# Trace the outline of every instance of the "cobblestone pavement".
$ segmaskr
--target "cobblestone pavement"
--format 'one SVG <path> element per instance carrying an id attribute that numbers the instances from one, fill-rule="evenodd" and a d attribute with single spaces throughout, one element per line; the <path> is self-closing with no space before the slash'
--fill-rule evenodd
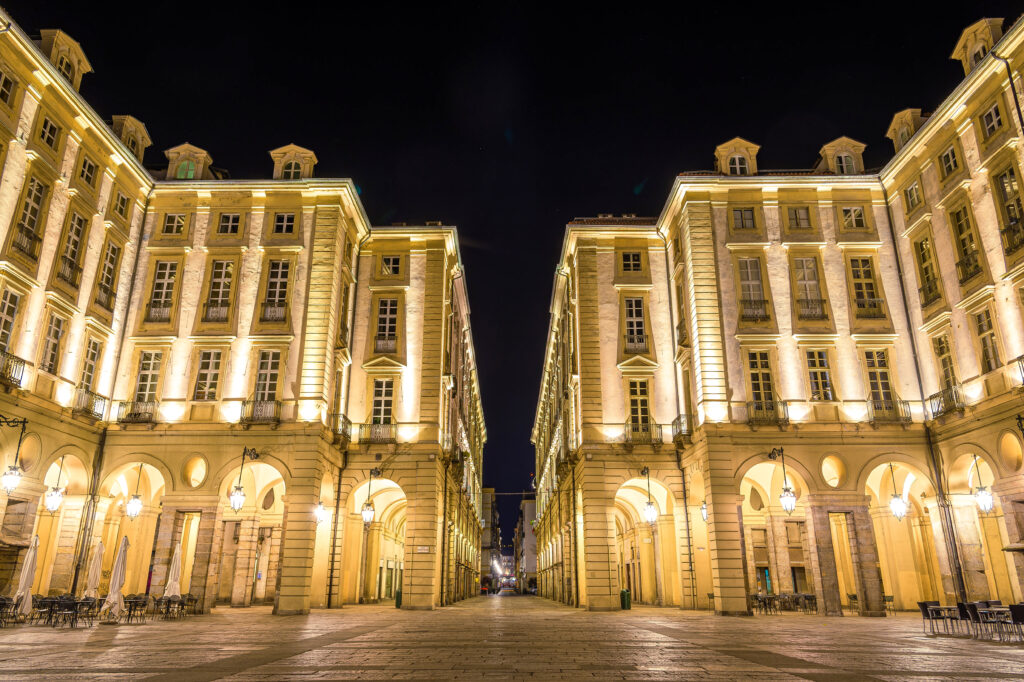
<path id="1" fill-rule="evenodd" d="M 433 679 L 531 678 L 542 679 L 776 679 L 845 680 L 1024 679 L 1024 645 L 980 642 L 964 637 L 922 635 L 920 617 L 909 613 L 883 619 L 850 617 L 829 618 L 791 614 L 770 617 L 726 618 L 681 610 L 636 607 L 630 612 L 591 613 L 564 607 L 536 597 L 481 597 L 431 612 L 402 611 L 382 606 L 362 606 L 289 617 L 273 617 L 268 607 L 242 609 L 218 608 L 211 614 L 176 622 L 153 621 L 139 625 L 102 625 L 74 630 L 55 630 L 45 626 L 21 626 L 0 631 L 0 680 L 46 679 L 251 680 L 391 679 L 398 678 Z"/>

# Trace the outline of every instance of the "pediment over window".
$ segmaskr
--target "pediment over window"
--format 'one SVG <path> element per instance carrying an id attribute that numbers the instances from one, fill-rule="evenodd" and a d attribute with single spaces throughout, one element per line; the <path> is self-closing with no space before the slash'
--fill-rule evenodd
<path id="1" fill-rule="evenodd" d="M 133 116 L 127 115 L 117 115 L 112 117 L 112 129 L 115 134 L 133 154 L 137 158 L 142 161 L 146 148 L 150 147 L 152 142 L 145 125 Z"/>
<path id="2" fill-rule="evenodd" d="M 922 114 L 922 110 L 917 108 L 911 108 L 897 112 L 894 116 L 886 133 L 886 137 L 892 140 L 897 153 L 925 123 L 930 115 Z"/>
<path id="3" fill-rule="evenodd" d="M 740 137 L 736 137 L 716 147 L 715 152 L 716 163 L 715 170 L 720 173 L 728 175 L 755 175 L 757 171 L 757 156 L 760 146 Z"/>
<path id="4" fill-rule="evenodd" d="M 187 180 L 214 179 L 210 169 L 212 159 L 206 151 L 188 143 L 185 143 L 169 149 L 164 152 L 168 160 L 166 179 L 171 180 Z"/>
<path id="5" fill-rule="evenodd" d="M 815 167 L 816 171 L 828 171 L 840 175 L 848 175 L 864 173 L 863 154 L 866 145 L 844 135 L 824 145 L 819 151 L 819 159 Z"/>
<path id="6" fill-rule="evenodd" d="M 273 179 L 295 180 L 313 177 L 313 169 L 317 162 L 315 154 L 310 150 L 294 144 L 289 144 L 269 152 L 274 162 Z"/>
<path id="7" fill-rule="evenodd" d="M 625 374 L 636 373 L 646 374 L 651 372 L 655 369 L 659 367 L 659 363 L 647 357 L 637 355 L 627 359 L 617 365 L 618 369 Z"/>
<path id="8" fill-rule="evenodd" d="M 82 49 L 80 44 L 60 29 L 45 29 L 40 32 L 41 36 L 37 43 L 40 49 L 68 81 L 75 90 L 79 89 L 82 77 L 93 70 Z"/>
<path id="9" fill-rule="evenodd" d="M 392 373 L 399 372 L 405 368 L 405 364 L 398 361 L 393 358 L 385 356 L 380 356 L 362 364 L 362 369 L 368 373 Z"/>
<path id="10" fill-rule="evenodd" d="M 965 28 L 949 58 L 961 61 L 965 74 L 969 74 L 988 53 L 1001 37 L 1003 18 L 984 18 Z"/>

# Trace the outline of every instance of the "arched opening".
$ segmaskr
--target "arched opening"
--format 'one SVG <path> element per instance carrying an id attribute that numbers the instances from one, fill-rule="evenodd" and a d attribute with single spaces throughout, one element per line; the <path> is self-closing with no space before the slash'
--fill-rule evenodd
<path id="1" fill-rule="evenodd" d="M 70 591 L 75 547 L 89 484 L 89 475 L 81 457 L 76 454 L 66 453 L 52 461 L 43 475 L 44 490 L 37 503 L 35 533 L 39 538 L 37 568 L 32 587 L 32 594 L 57 595 Z"/>
<path id="2" fill-rule="evenodd" d="M 641 604 L 676 605 L 680 604 L 678 564 L 676 557 L 675 503 L 672 494 L 664 484 L 652 477 L 649 482 L 646 478 L 635 478 L 627 481 L 617 490 L 614 502 L 618 574 L 620 589 L 629 590 L 633 601 Z"/>
<path id="3" fill-rule="evenodd" d="M 243 466 L 233 468 L 222 481 L 219 488 L 220 499 L 223 506 L 220 543 L 213 551 L 220 551 L 220 561 L 215 590 L 215 603 L 242 606 L 272 602 L 276 593 L 276 579 L 278 574 L 284 510 L 285 482 L 282 473 L 273 465 L 261 460 L 252 462 L 245 461 Z M 231 496 L 239 484 L 244 495 L 238 509 L 233 508 Z"/>
<path id="4" fill-rule="evenodd" d="M 405 549 L 407 498 L 400 486 L 392 480 L 375 477 L 358 485 L 352 490 L 344 507 L 345 519 L 342 596 L 344 603 L 374 603 L 393 599 L 402 588 L 405 566 Z"/>

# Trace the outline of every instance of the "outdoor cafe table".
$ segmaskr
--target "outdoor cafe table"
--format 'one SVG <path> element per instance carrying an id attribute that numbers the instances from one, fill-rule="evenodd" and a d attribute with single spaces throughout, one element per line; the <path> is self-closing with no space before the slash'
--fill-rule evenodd
<path id="1" fill-rule="evenodd" d="M 959 616 L 959 607 L 954 605 L 950 606 L 928 605 L 929 621 L 929 625 L 934 633 L 934 620 L 942 620 L 945 626 L 947 619 L 955 616 Z"/>
<path id="2" fill-rule="evenodd" d="M 997 633 L 1001 641 L 1003 638 L 1003 629 L 1000 624 L 1010 622 L 1009 617 L 1010 610 L 1008 606 L 990 606 L 988 607 L 978 607 L 978 611 L 979 615 L 984 622 L 996 625 Z"/>

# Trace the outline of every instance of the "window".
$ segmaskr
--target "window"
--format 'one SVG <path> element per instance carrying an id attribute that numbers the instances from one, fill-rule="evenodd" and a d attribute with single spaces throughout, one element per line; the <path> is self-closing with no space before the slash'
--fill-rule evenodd
<path id="1" fill-rule="evenodd" d="M 299 163 L 294 161 L 291 161 L 284 164 L 282 175 L 283 179 L 288 180 L 295 180 L 301 178 L 301 167 Z"/>
<path id="2" fill-rule="evenodd" d="M 806 359 L 809 376 L 810 388 L 810 401 L 833 401 L 834 397 L 828 361 L 828 353 L 824 350 L 807 350 Z"/>
<path id="3" fill-rule="evenodd" d="M 86 220 L 76 212 L 72 212 L 69 221 L 65 238 L 63 253 L 57 267 L 57 276 L 72 286 L 79 286 L 79 260 L 81 252 L 81 244 L 86 224 Z"/>
<path id="4" fill-rule="evenodd" d="M 649 388 L 647 380 L 635 379 L 629 380 L 629 394 L 630 424 L 634 426 L 645 426 L 651 423 L 649 399 Z"/>
<path id="5" fill-rule="evenodd" d="M 998 104 L 995 104 L 982 115 L 982 125 L 985 139 L 990 137 L 1002 127 L 1001 117 Z"/>
<path id="6" fill-rule="evenodd" d="M 276 303 L 285 303 L 287 299 L 288 287 L 288 279 L 290 264 L 287 260 L 271 260 L 269 263 L 266 296 L 266 301 Z"/>
<path id="7" fill-rule="evenodd" d="M 866 222 L 863 207 L 843 207 L 841 210 L 843 230 L 861 230 L 866 229 Z"/>
<path id="8" fill-rule="evenodd" d="M 953 173 L 959 168 L 959 164 L 956 151 L 954 146 L 949 146 L 940 156 L 940 165 L 942 178 L 946 178 Z"/>
<path id="9" fill-rule="evenodd" d="M 765 410 L 765 404 L 773 404 L 775 399 L 773 388 L 769 355 L 768 351 L 750 351 L 748 355 L 748 366 L 750 374 L 751 390 L 751 399 Z"/>
<path id="10" fill-rule="evenodd" d="M 61 55 L 58 59 L 57 66 L 58 70 L 68 81 L 72 81 L 74 73 L 74 68 L 69 58 L 65 55 Z"/>
<path id="11" fill-rule="evenodd" d="M 733 209 L 733 229 L 755 229 L 754 212 L 752 208 L 743 208 L 741 209 Z"/>
<path id="12" fill-rule="evenodd" d="M 156 400 L 157 390 L 162 360 L 162 351 L 141 351 L 134 400 L 138 402 L 152 402 Z"/>
<path id="13" fill-rule="evenodd" d="M 99 275 L 96 302 L 109 311 L 113 311 L 114 295 L 114 289 L 120 253 L 120 248 L 112 243 L 108 243 L 103 259 Z"/>
<path id="14" fill-rule="evenodd" d="M 138 143 L 135 137 L 129 136 L 126 141 L 127 146 L 130 152 L 134 155 L 138 156 Z"/>
<path id="15" fill-rule="evenodd" d="M 957 380 L 951 352 L 950 342 L 947 335 L 942 335 L 932 339 L 933 348 L 940 372 L 940 381 L 942 389 L 949 389 L 957 384 Z"/>
<path id="16" fill-rule="evenodd" d="M 98 340 L 90 338 L 87 344 L 86 351 L 84 356 L 80 386 L 89 391 L 93 390 L 96 373 L 99 363 L 102 349 L 102 345 Z"/>
<path id="17" fill-rule="evenodd" d="M 398 307 L 398 300 L 394 298 L 380 298 L 378 304 L 377 336 L 384 338 L 395 338 L 397 333 Z"/>
<path id="18" fill-rule="evenodd" d="M 850 270 L 857 315 L 861 317 L 882 317 L 881 301 L 878 297 L 873 272 L 873 267 L 871 259 L 867 257 L 855 257 L 850 259 Z"/>
<path id="19" fill-rule="evenodd" d="M 764 291 L 761 276 L 760 262 L 759 258 L 739 258 L 738 263 L 740 278 L 740 294 L 742 300 L 751 301 L 762 301 L 764 298 Z"/>
<path id="20" fill-rule="evenodd" d="M 987 52 L 985 46 L 978 46 L 973 53 L 971 59 L 971 63 L 972 67 L 977 65 L 985 56 Z"/>
<path id="21" fill-rule="evenodd" d="M 790 229 L 810 229 L 811 225 L 809 208 L 804 205 L 799 207 L 792 207 L 788 208 L 789 225 Z"/>
<path id="22" fill-rule="evenodd" d="M 238 234 L 240 222 L 240 214 L 234 213 L 222 213 L 219 218 L 218 229 L 218 234 Z"/>
<path id="23" fill-rule="evenodd" d="M 294 232 L 295 214 L 293 213 L 276 213 L 274 221 L 274 234 L 290 234 Z"/>
<path id="24" fill-rule="evenodd" d="M 276 400 L 276 391 L 278 382 L 280 351 L 272 350 L 262 350 L 259 356 L 257 373 L 254 391 L 254 400 L 263 402 Z"/>
<path id="25" fill-rule="evenodd" d="M 175 172 L 175 179 L 194 179 L 196 172 L 196 164 L 192 159 L 187 159 L 181 161 L 178 165 Z"/>
<path id="26" fill-rule="evenodd" d="M 998 369 L 1001 365 L 997 348 L 994 328 L 990 311 L 986 309 L 973 315 L 981 352 L 982 373 L 987 373 Z"/>
<path id="27" fill-rule="evenodd" d="M 849 154 L 839 154 L 835 157 L 836 167 L 836 172 L 839 174 L 851 174 L 855 173 L 854 157 Z"/>
<path id="28" fill-rule="evenodd" d="M 16 320 L 18 306 L 20 302 L 20 296 L 10 290 L 5 290 L 0 298 L 0 351 L 9 352 L 10 344 L 12 339 L 14 324 Z"/>
<path id="29" fill-rule="evenodd" d="M 909 140 L 911 136 L 910 130 L 905 126 L 900 126 L 898 133 L 898 138 L 900 147 L 906 144 Z"/>
<path id="30" fill-rule="evenodd" d="M 1020 190 L 1014 167 L 1012 166 L 999 174 L 996 178 L 997 196 L 1003 217 L 1008 228 L 1020 228 L 1024 211 L 1021 200 Z"/>
<path id="31" fill-rule="evenodd" d="M 748 175 L 748 166 L 747 159 L 741 155 L 735 155 L 729 158 L 729 175 Z"/>
<path id="32" fill-rule="evenodd" d="M 621 254 L 622 262 L 622 268 L 623 272 L 641 272 L 642 270 L 641 252 L 624 252 Z"/>
<path id="33" fill-rule="evenodd" d="M 15 92 L 15 83 L 6 73 L 0 72 L 0 99 L 6 106 L 12 106 Z"/>
<path id="34" fill-rule="evenodd" d="M 910 213 L 919 206 L 920 206 L 922 202 L 919 184 L 915 182 L 906 189 L 904 191 L 904 197 L 906 208 L 906 213 Z"/>
<path id="35" fill-rule="evenodd" d="M 388 378 L 374 379 L 372 412 L 371 417 L 371 423 L 376 424 L 393 424 L 392 406 L 394 394 L 394 386 L 393 379 Z"/>
<path id="36" fill-rule="evenodd" d="M 816 258 L 811 256 L 795 257 L 793 261 L 794 277 L 799 319 L 826 319 L 824 300 L 820 284 L 818 267 Z"/>
<path id="37" fill-rule="evenodd" d="M 186 218 L 185 214 L 166 214 L 163 225 L 162 234 L 177 235 L 183 234 Z"/>
<path id="38" fill-rule="evenodd" d="M 128 211 L 129 199 L 124 193 L 117 191 L 114 206 L 114 210 L 116 214 L 122 218 L 127 218 Z"/>
<path id="39" fill-rule="evenodd" d="M 381 263 L 381 274 L 385 276 L 399 276 L 401 273 L 401 260 L 400 256 L 382 256 Z"/>
<path id="40" fill-rule="evenodd" d="M 61 341 L 64 334 L 65 321 L 60 317 L 51 313 L 48 324 L 42 354 L 40 361 L 40 369 L 45 372 L 52 374 L 57 372 L 59 361 Z"/>
<path id="41" fill-rule="evenodd" d="M 925 237 L 914 243 L 914 251 L 921 283 L 920 291 L 923 305 L 928 305 L 937 300 L 940 296 L 938 281 L 934 259 L 929 237 Z"/>
<path id="42" fill-rule="evenodd" d="M 91 187 L 93 187 L 96 178 L 97 164 L 87 157 L 83 157 L 80 173 L 80 177 L 85 183 Z"/>
<path id="43" fill-rule="evenodd" d="M 48 117 L 44 117 L 41 125 L 39 139 L 48 147 L 56 151 L 58 144 L 58 138 L 60 130 L 58 126 Z"/>
<path id="44" fill-rule="evenodd" d="M 221 361 L 221 350 L 202 350 L 199 354 L 194 399 L 199 401 L 216 400 Z"/>
<path id="45" fill-rule="evenodd" d="M 28 181 L 23 204 L 18 223 L 19 227 L 33 234 L 37 234 L 44 202 L 49 188 L 37 179 L 33 177 Z"/>
<path id="46" fill-rule="evenodd" d="M 153 281 L 150 302 L 152 307 L 169 307 L 173 294 L 175 280 L 177 272 L 177 263 L 169 261 L 157 261 L 155 264 Z"/>
<path id="47" fill-rule="evenodd" d="M 629 297 L 624 299 L 625 309 L 625 329 L 627 337 L 627 348 L 632 344 L 645 344 L 645 329 L 644 308 L 643 299 L 639 297 Z"/>
<path id="48" fill-rule="evenodd" d="M 231 291 L 234 262 L 230 261 L 218 260 L 212 262 L 210 283 L 208 297 L 208 306 L 225 307 L 229 306 Z"/>
<path id="49" fill-rule="evenodd" d="M 865 356 L 868 379 L 869 396 L 870 400 L 876 403 L 880 403 L 880 407 L 885 407 L 889 409 L 894 397 L 889 368 L 887 350 L 867 350 Z"/>

